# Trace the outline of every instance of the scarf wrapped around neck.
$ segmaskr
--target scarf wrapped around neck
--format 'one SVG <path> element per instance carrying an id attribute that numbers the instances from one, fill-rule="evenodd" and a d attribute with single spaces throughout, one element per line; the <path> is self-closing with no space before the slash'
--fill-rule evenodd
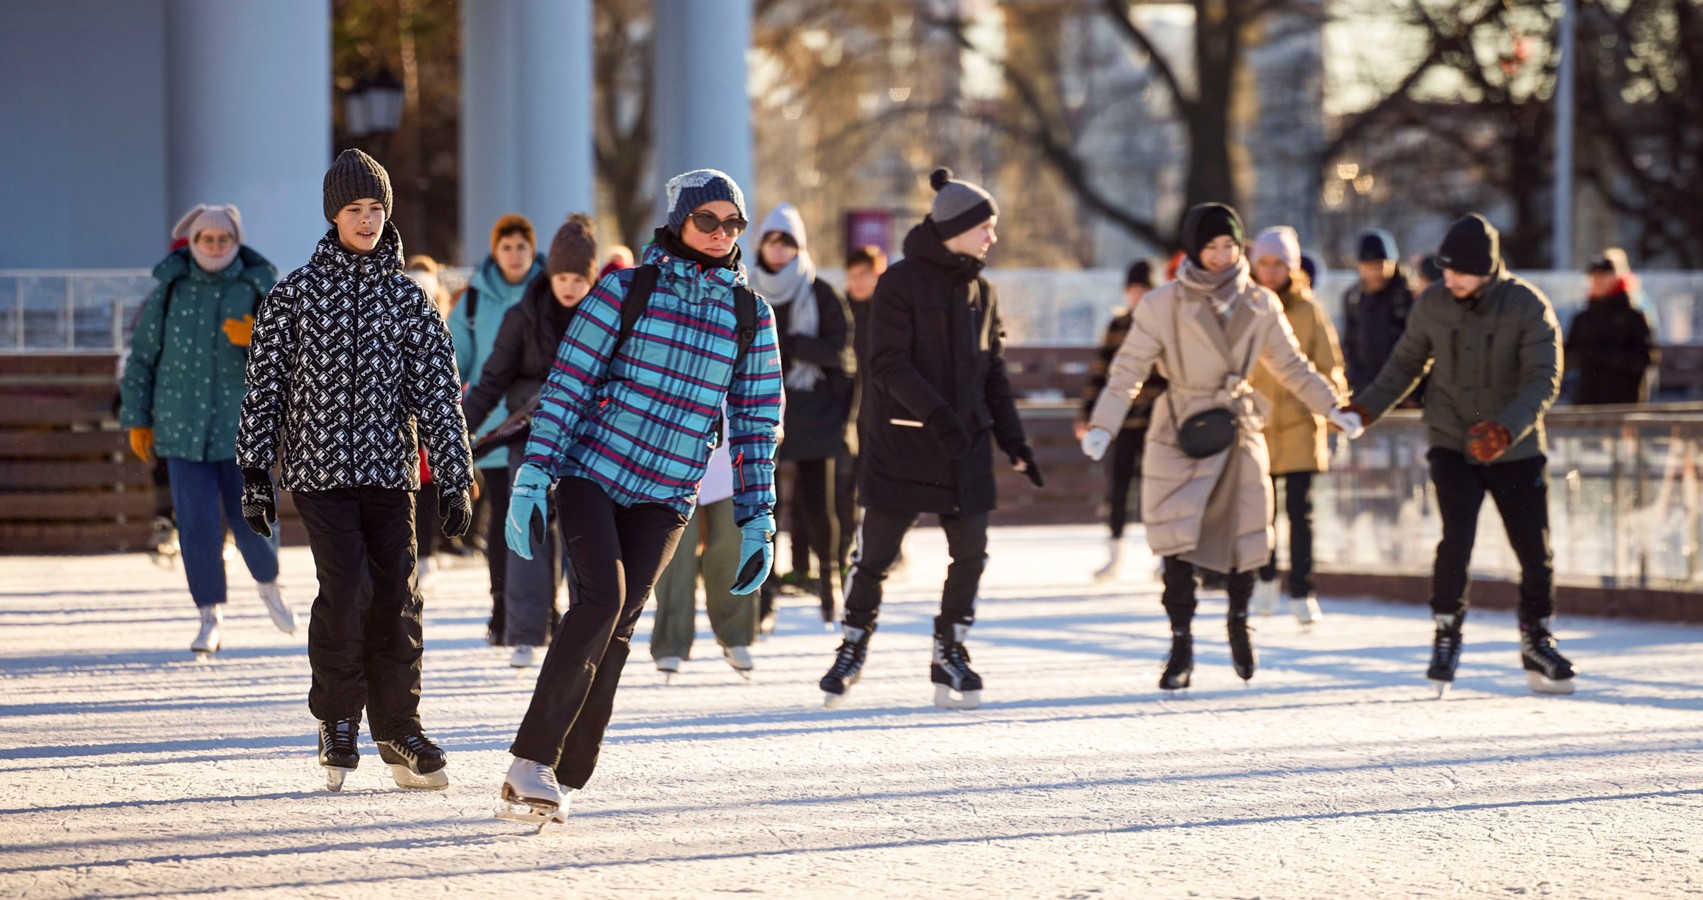
<path id="1" fill-rule="evenodd" d="M 1252 286 L 1250 271 L 1245 258 L 1238 258 L 1236 264 L 1220 272 L 1212 272 L 1185 257 L 1177 270 L 1177 279 L 1189 290 L 1206 296 L 1212 304 L 1214 311 L 1221 322 L 1226 321 L 1237 298 Z"/>
<path id="2" fill-rule="evenodd" d="M 775 309 L 791 306 L 788 334 L 816 338 L 820 327 L 820 317 L 814 289 L 816 270 L 807 251 L 801 250 L 790 263 L 777 272 L 770 273 L 761 263 L 751 269 L 752 285 Z M 793 358 L 784 377 L 787 388 L 804 391 L 813 390 L 825 375 L 817 364 Z"/>

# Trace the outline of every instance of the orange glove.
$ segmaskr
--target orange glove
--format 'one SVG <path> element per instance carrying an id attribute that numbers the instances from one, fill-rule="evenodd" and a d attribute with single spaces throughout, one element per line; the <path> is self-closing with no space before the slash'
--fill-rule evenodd
<path id="1" fill-rule="evenodd" d="M 143 461 L 151 461 L 155 442 L 154 429 L 150 427 L 133 427 L 128 430 L 129 444 L 135 455 Z"/>
<path id="2" fill-rule="evenodd" d="M 1511 434 L 1507 428 L 1495 422 L 1484 422 L 1473 426 L 1468 430 L 1469 440 L 1467 447 L 1469 453 L 1477 461 L 1487 463 L 1495 460 L 1505 453 L 1511 444 Z"/>
<path id="3" fill-rule="evenodd" d="M 233 345 L 241 347 L 251 346 L 254 321 L 253 315 L 245 315 L 242 320 L 232 319 L 226 319 L 222 327 L 227 337 Z"/>

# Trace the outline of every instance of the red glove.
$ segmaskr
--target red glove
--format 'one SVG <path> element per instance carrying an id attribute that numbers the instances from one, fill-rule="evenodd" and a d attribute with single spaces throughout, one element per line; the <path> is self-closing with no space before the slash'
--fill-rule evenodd
<path id="1" fill-rule="evenodd" d="M 1507 428 L 1495 422 L 1483 422 L 1471 427 L 1468 431 L 1470 439 L 1467 446 L 1468 451 L 1475 460 L 1486 463 L 1493 461 L 1505 453 L 1511 444 L 1511 434 Z"/>

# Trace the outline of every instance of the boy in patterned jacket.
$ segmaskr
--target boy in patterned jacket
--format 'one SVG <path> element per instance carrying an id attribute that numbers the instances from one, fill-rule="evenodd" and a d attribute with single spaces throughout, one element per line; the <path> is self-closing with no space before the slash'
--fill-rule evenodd
<path id="1" fill-rule="evenodd" d="M 669 219 L 643 253 L 643 266 L 606 275 L 584 301 L 561 341 L 512 489 L 505 538 L 515 553 L 530 559 L 544 537 L 544 498 L 554 482 L 562 542 L 571 561 L 572 597 L 541 667 L 534 695 L 510 750 L 515 758 L 503 785 L 501 817 L 542 824 L 564 818 L 562 787 L 581 789 L 593 773 L 632 633 L 649 592 L 675 550 L 695 502 L 718 432 L 719 412 L 726 403 L 728 445 L 735 477 L 734 510 L 743 537 L 734 594 L 750 594 L 766 579 L 773 559 L 773 474 L 781 411 L 782 376 L 772 310 L 760 297 L 751 297 L 755 330 L 742 342 L 738 295 L 750 291 L 735 240 L 748 224 L 742 191 L 725 173 L 706 169 L 681 174 L 667 184 Z M 623 308 L 640 273 L 656 279 L 644 313 L 623 336 Z"/>
<path id="2" fill-rule="evenodd" d="M 277 284 L 260 307 L 247 366 L 248 391 L 242 406 L 236 453 L 244 474 L 243 516 L 252 530 L 267 536 L 277 513 L 270 471 L 282 455 L 282 487 L 290 491 L 307 531 L 320 585 L 309 624 L 310 709 L 319 722 L 319 755 L 330 789 L 337 790 L 359 761 L 357 742 L 363 708 L 369 711 L 372 736 L 399 787 L 436 789 L 447 786 L 446 757 L 422 732 L 418 711 L 422 665 L 421 598 L 415 583 L 414 503 L 419 484 L 418 448 L 422 438 L 438 489 L 443 532 L 452 537 L 465 533 L 471 518 L 471 460 L 459 395 L 460 382 L 447 329 L 429 299 L 403 271 L 403 243 L 390 220 L 392 193 L 387 173 L 374 159 L 354 149 L 342 152 L 324 178 L 324 214 L 332 225 L 307 263 Z"/>

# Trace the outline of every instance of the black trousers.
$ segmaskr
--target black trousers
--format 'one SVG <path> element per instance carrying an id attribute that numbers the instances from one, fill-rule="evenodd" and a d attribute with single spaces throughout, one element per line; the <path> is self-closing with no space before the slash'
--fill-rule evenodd
<path id="1" fill-rule="evenodd" d="M 506 630 L 505 610 L 507 551 L 505 528 L 511 488 L 506 467 L 488 467 L 481 470 L 484 474 L 482 489 L 489 517 L 486 523 L 486 554 L 492 603 L 492 609 L 487 627 L 499 642 L 503 641 Z"/>
<path id="2" fill-rule="evenodd" d="M 843 624 L 865 629 L 876 622 L 883 593 L 883 584 L 899 554 L 903 539 L 916 522 L 919 514 L 865 509 L 856 542 L 848 584 Z M 973 624 L 980 578 L 986 568 L 988 516 L 984 513 L 971 516 L 939 515 L 940 525 L 947 538 L 950 560 L 942 595 L 941 618 L 952 623 Z"/>
<path id="3" fill-rule="evenodd" d="M 571 597 L 542 665 L 533 697 L 510 750 L 513 756 L 553 765 L 560 783 L 575 790 L 584 787 L 594 771 L 634 629 L 650 591 L 678 545 L 688 517 L 663 504 L 616 505 L 595 482 L 579 478 L 563 478 L 556 487 L 557 514 L 570 563 Z"/>
<path id="4" fill-rule="evenodd" d="M 414 525 L 417 560 L 427 560 L 433 555 L 441 527 L 437 515 L 437 504 L 438 492 L 434 482 L 424 482 L 416 496 L 415 507 Z"/>
<path id="5" fill-rule="evenodd" d="M 312 676 L 308 700 L 311 713 L 319 720 L 357 718 L 365 707 L 374 740 L 387 740 L 420 731 L 418 710 L 422 667 L 421 599 L 415 588 L 414 494 L 408 491 L 371 487 L 293 493 L 293 498 L 307 532 L 319 585 L 309 621 L 308 653 Z"/>
<path id="6" fill-rule="evenodd" d="M 1313 542 L 1311 488 L 1315 472 L 1298 472 L 1272 476 L 1274 491 L 1281 490 L 1284 500 L 1283 509 L 1289 523 L 1289 546 L 1290 568 L 1288 591 L 1291 598 L 1303 598 L 1312 594 Z M 1259 570 L 1259 580 L 1274 581 L 1278 575 L 1277 554 L 1274 546 L 1269 562 Z"/>
<path id="7" fill-rule="evenodd" d="M 829 591 L 838 572 L 839 521 L 835 511 L 835 461 L 831 458 L 793 461 L 795 477 L 788 515 L 788 528 L 791 535 L 792 568 L 802 574 L 810 569 L 810 556 L 814 554 L 819 579 Z"/>
<path id="8" fill-rule="evenodd" d="M 1112 538 L 1122 538 L 1129 515 L 1128 507 L 1132 485 L 1136 488 L 1136 502 L 1134 520 L 1140 523 L 1139 481 L 1144 450 L 1145 430 L 1125 428 L 1118 432 L 1113 446 L 1109 482 L 1109 525 Z"/>
<path id="9" fill-rule="evenodd" d="M 1174 632 L 1189 632 L 1197 604 L 1197 567 L 1178 556 L 1165 556 L 1163 560 L 1163 585 L 1162 602 Z M 1256 574 L 1253 570 L 1224 574 L 1228 597 L 1230 614 L 1246 613 L 1253 590 Z M 1203 577 L 1207 570 L 1199 570 Z"/>
<path id="10" fill-rule="evenodd" d="M 839 570 L 843 572 L 849 568 L 853 541 L 858 527 L 860 510 L 857 504 L 857 485 L 861 472 L 861 455 L 843 448 L 836 458 L 835 473 L 835 506 L 839 527 L 838 558 Z"/>
<path id="11" fill-rule="evenodd" d="M 1434 565 L 1432 608 L 1436 614 L 1463 614 L 1468 605 L 1469 568 L 1481 506 L 1486 493 L 1493 497 L 1511 546 L 1521 566 L 1519 614 L 1522 619 L 1538 619 L 1552 615 L 1554 608 L 1553 558 L 1549 543 L 1547 458 L 1543 456 L 1506 463 L 1486 465 L 1472 464 L 1460 452 L 1434 447 L 1428 453 L 1432 480 L 1435 484 L 1443 530 Z"/>

